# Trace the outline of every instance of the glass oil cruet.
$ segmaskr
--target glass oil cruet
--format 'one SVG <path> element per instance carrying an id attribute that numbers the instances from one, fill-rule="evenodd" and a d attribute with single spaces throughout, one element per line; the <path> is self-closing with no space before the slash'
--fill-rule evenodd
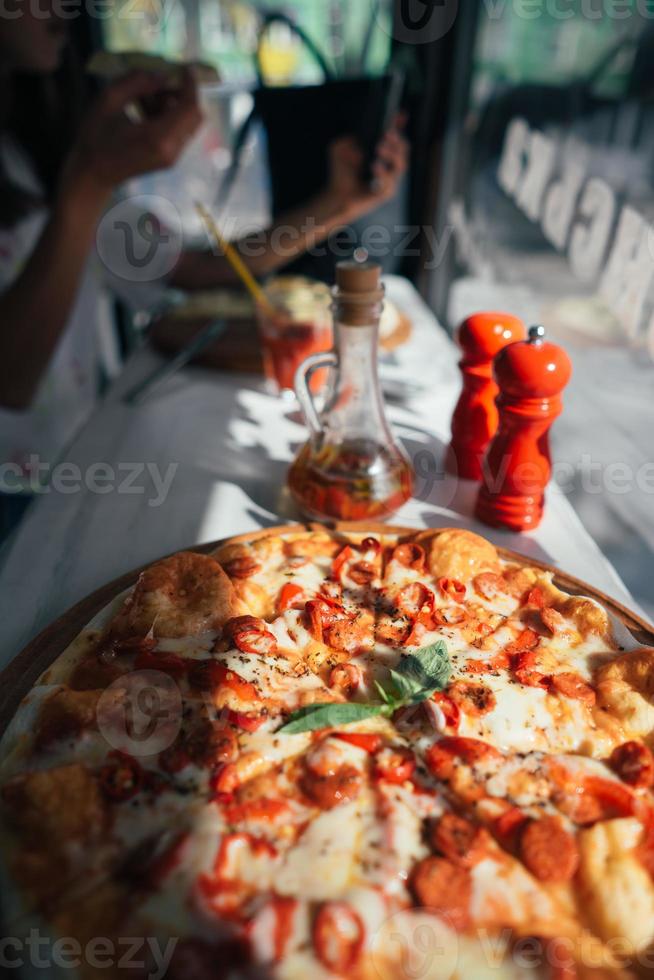
<path id="1" fill-rule="evenodd" d="M 378 375 L 378 346 L 379 324 L 383 307 L 384 289 L 381 283 L 381 267 L 373 263 L 341 262 L 337 267 L 334 295 L 335 350 L 308 357 L 296 372 L 294 388 L 311 435 L 290 468 L 288 482 L 293 497 L 304 513 L 315 518 L 329 518 L 347 522 L 387 518 L 412 496 L 413 472 L 409 459 L 394 438 L 386 419 Z M 309 389 L 309 380 L 313 371 L 328 366 L 333 369 L 324 408 L 318 412 Z"/>

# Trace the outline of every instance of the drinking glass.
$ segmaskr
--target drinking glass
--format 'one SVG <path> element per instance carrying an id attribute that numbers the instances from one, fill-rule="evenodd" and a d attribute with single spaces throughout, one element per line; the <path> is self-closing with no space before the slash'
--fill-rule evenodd
<path id="1" fill-rule="evenodd" d="M 300 277 L 277 277 L 266 286 L 265 293 L 271 308 L 259 304 L 257 308 L 258 325 L 263 354 L 265 374 L 271 389 L 287 397 L 294 397 L 294 381 L 296 370 L 308 356 L 329 350 L 333 340 L 333 329 L 331 311 L 331 292 L 325 284 Z M 326 380 L 328 371 L 316 371 L 311 381 L 311 389 L 314 394 L 319 392 Z"/>

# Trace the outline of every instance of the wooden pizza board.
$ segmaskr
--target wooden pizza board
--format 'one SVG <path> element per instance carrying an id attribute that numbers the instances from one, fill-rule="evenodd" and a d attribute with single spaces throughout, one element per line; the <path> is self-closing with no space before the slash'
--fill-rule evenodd
<path id="1" fill-rule="evenodd" d="M 0 736 L 4 732 L 22 699 L 41 675 L 98 613 L 102 611 L 118 595 L 133 586 L 145 565 L 110 582 L 82 600 L 49 625 L 24 648 L 0 675 Z M 621 621 L 640 644 L 654 646 L 654 627 L 602 592 L 547 563 L 535 560 L 506 549 L 497 548 L 501 557 L 554 573 L 555 584 L 567 593 L 594 598 Z M 325 530 L 325 524 L 294 524 L 273 527 L 232 537 L 226 540 L 237 542 L 245 542 L 270 535 L 308 530 Z M 413 535 L 420 529 L 381 524 L 367 523 L 358 529 L 372 534 Z M 214 550 L 225 542 L 217 542 L 187 549 L 205 554 Z M 328 525 L 331 530 L 358 530 L 351 525 L 336 524 Z"/>

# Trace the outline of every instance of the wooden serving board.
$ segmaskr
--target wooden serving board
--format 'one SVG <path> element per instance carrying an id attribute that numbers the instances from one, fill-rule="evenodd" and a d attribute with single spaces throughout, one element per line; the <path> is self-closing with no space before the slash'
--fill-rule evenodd
<path id="1" fill-rule="evenodd" d="M 83 599 L 46 628 L 23 649 L 0 675 L 0 735 L 3 733 L 21 701 L 39 677 L 87 625 L 98 614 L 118 595 L 133 586 L 145 565 L 114 580 Z M 507 549 L 498 548 L 501 557 L 554 573 L 555 585 L 570 594 L 588 596 L 597 600 L 623 623 L 639 644 L 654 646 L 654 627 L 643 619 L 602 592 L 546 563 L 532 559 Z M 304 528 L 308 530 L 325 530 L 325 524 L 294 524 L 273 527 L 232 537 L 225 540 L 245 542 L 274 534 L 296 532 Z M 329 525 L 330 530 L 340 531 L 355 530 L 371 533 L 403 536 L 415 534 L 419 529 L 368 523 L 358 528 L 336 524 Z M 209 553 L 225 542 L 217 542 L 187 549 L 201 553 Z"/>

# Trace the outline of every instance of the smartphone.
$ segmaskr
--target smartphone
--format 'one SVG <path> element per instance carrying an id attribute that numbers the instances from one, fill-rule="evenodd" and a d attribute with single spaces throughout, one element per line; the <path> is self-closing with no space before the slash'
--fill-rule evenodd
<path id="1" fill-rule="evenodd" d="M 365 152 L 365 156 L 362 173 L 362 177 L 366 185 L 372 186 L 374 181 L 373 168 L 376 159 L 377 147 L 383 136 L 391 126 L 401 107 L 405 81 L 405 74 L 403 70 L 395 68 L 385 77 L 385 84 L 369 118 L 369 122 L 362 140 Z"/>

